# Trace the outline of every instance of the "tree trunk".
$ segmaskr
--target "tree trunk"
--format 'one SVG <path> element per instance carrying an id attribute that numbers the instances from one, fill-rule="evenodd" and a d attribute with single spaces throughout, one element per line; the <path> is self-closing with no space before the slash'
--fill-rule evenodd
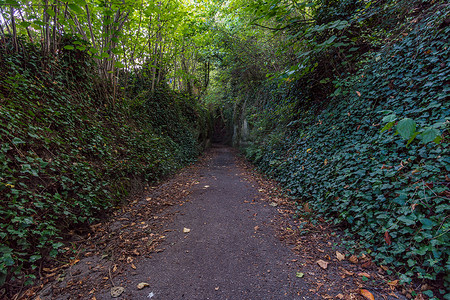
<path id="1" fill-rule="evenodd" d="M 18 50 L 17 33 L 16 29 L 14 13 L 14 9 L 12 5 L 10 5 L 11 22 L 12 32 L 12 39 L 14 50 L 17 54 Z"/>

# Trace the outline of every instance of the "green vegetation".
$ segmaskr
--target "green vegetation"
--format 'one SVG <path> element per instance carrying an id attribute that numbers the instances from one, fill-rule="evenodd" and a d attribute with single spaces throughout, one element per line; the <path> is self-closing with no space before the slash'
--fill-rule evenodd
<path id="1" fill-rule="evenodd" d="M 9 277 L 19 273 L 23 269 L 36 268 L 39 260 L 48 255 L 55 257 L 62 248 L 61 234 L 84 224 L 91 224 L 101 213 L 125 200 L 129 193 L 141 191 L 145 182 L 156 181 L 195 159 L 201 150 L 205 134 L 206 113 L 192 97 L 182 95 L 161 87 L 153 93 L 143 90 L 132 100 L 126 98 L 114 105 L 112 95 L 104 92 L 102 81 L 94 72 L 92 59 L 82 52 L 64 51 L 55 59 L 47 60 L 48 68 L 44 69 L 37 62 L 46 60 L 34 46 L 25 44 L 24 52 L 11 54 L 2 52 L 1 71 L 5 75 L 0 83 L 2 99 L 0 108 L 1 166 L 1 180 L 0 190 L 2 201 L 0 207 L 2 216 L 0 225 L 2 242 L 0 260 L 2 284 Z M 28 278 L 35 278 L 32 272 Z"/>
<path id="2" fill-rule="evenodd" d="M 212 86 L 212 95 L 234 126 L 234 144 L 242 147 L 247 157 L 263 171 L 280 182 L 298 203 L 298 214 L 306 215 L 302 202 L 308 202 L 316 214 L 341 227 L 346 234 L 348 250 L 369 254 L 377 263 L 389 267 L 389 275 L 395 271 L 403 282 L 431 280 L 442 288 L 435 297 L 442 297 L 450 283 L 449 236 L 450 166 L 448 132 L 450 125 L 449 81 L 450 61 L 448 53 L 450 29 L 448 25 L 449 7 L 443 3 L 392 1 L 308 1 L 299 2 L 255 1 L 240 12 L 247 17 L 247 31 L 230 26 L 228 33 L 235 36 L 224 48 L 229 55 L 222 60 L 222 69 L 216 76 L 225 90 Z M 433 291 L 426 291 L 425 295 L 432 297 Z"/>
<path id="3" fill-rule="evenodd" d="M 90 223 L 107 209 L 115 206 L 145 182 L 158 180 L 195 159 L 207 142 L 211 125 L 223 130 L 221 140 L 228 139 L 263 171 L 279 181 L 299 204 L 297 214 L 304 214 L 302 202 L 308 202 L 316 214 L 346 231 L 348 250 L 365 252 L 406 283 L 414 282 L 417 291 L 424 281 L 434 283 L 435 290 L 422 292 L 427 296 L 441 298 L 450 285 L 449 237 L 450 224 L 449 97 L 449 7 L 446 1 L 364 0 L 313 0 L 291 1 L 265 0 L 195 1 L 165 0 L 156 2 L 128 1 L 53 0 L 45 1 L 0 0 L 0 129 L 1 142 L 0 207 L 0 282 L 32 279 L 41 260 L 61 253 L 63 238 L 68 229 Z"/>

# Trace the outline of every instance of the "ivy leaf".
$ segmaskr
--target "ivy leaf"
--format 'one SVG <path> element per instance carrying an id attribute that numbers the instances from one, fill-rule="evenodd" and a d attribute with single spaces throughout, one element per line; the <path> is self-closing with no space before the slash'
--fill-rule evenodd
<path id="1" fill-rule="evenodd" d="M 25 144 L 25 142 L 19 138 L 17 137 L 15 137 L 12 141 L 13 144 L 16 145 L 21 144 Z"/>
<path id="2" fill-rule="evenodd" d="M 395 121 L 397 118 L 395 114 L 391 114 L 386 116 L 382 119 L 382 122 L 386 123 Z"/>
<path id="3" fill-rule="evenodd" d="M 414 225 L 416 222 L 410 218 L 409 218 L 406 216 L 401 216 L 397 218 L 399 219 L 397 220 L 401 221 L 407 225 L 407 226 Z"/>
<path id="4" fill-rule="evenodd" d="M 397 126 L 397 130 L 401 137 L 407 140 L 411 138 L 411 136 L 415 133 L 416 129 L 416 122 L 413 120 L 409 118 L 405 118 L 398 122 Z"/>
<path id="5" fill-rule="evenodd" d="M 440 134 L 439 130 L 438 130 L 434 128 L 428 127 L 420 134 L 421 140 L 422 138 L 422 143 L 424 143 L 425 144 L 435 140 L 439 135 Z"/>

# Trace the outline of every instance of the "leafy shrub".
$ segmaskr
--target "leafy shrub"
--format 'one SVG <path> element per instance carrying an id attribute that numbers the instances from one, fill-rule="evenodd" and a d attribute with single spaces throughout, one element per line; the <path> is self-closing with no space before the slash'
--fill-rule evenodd
<path id="1" fill-rule="evenodd" d="M 265 103 L 271 108 L 249 111 L 253 116 L 252 132 L 261 131 L 265 134 L 255 134 L 255 143 L 246 150 L 248 155 L 261 169 L 280 181 L 295 196 L 309 202 L 316 212 L 345 228 L 345 232 L 355 241 L 358 248 L 364 249 L 380 263 L 394 265 L 405 283 L 414 278 L 440 280 L 444 279 L 448 288 L 450 266 L 448 245 L 450 224 L 448 218 L 450 207 L 448 201 L 450 194 L 449 124 L 450 104 L 448 100 L 449 90 L 450 61 L 448 54 L 448 39 L 450 28 L 441 25 L 449 10 L 448 6 L 443 6 L 438 10 L 425 17 L 398 42 L 388 45 L 381 51 L 366 56 L 367 63 L 356 74 L 343 77 L 335 85 L 340 87 L 339 92 L 333 94 L 330 104 L 316 116 L 318 102 L 298 113 L 298 117 L 285 127 L 272 128 L 273 122 L 269 122 L 271 111 L 283 111 L 278 105 L 283 105 L 271 95 Z M 308 100 L 299 98 L 300 103 Z M 269 132 L 278 132 L 271 136 Z"/>
<path id="2" fill-rule="evenodd" d="M 0 102 L 0 212 L 2 217 L 0 223 L 0 287 L 7 280 L 27 276 L 31 281 L 38 261 L 46 257 L 57 255 L 63 244 L 61 240 L 62 233 L 75 226 L 92 223 L 101 213 L 122 201 L 138 182 L 155 181 L 194 160 L 201 150 L 199 139 L 206 113 L 198 104 L 187 97 L 163 90 L 152 96 L 144 92 L 139 102 L 125 99 L 114 105 L 111 97 L 103 92 L 105 85 L 95 74 L 92 61 L 79 50 L 63 51 L 56 58 L 42 57 L 40 51 L 32 45 L 25 44 L 27 51 L 16 54 L 0 53 Z M 41 62 L 46 62 L 43 70 Z"/>

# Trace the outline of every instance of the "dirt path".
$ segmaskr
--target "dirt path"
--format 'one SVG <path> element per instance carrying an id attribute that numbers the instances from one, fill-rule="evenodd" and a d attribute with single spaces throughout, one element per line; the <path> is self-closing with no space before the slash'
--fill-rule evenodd
<path id="1" fill-rule="evenodd" d="M 129 207 L 118 212 L 112 220 L 105 224 L 94 225 L 90 236 L 80 242 L 80 251 L 65 269 L 58 268 L 45 270 L 51 274 L 42 276 L 49 279 L 35 299 L 111 299 L 111 287 L 118 287 L 120 295 L 116 299 L 322 299 L 363 299 L 361 292 L 364 284 L 357 272 L 363 272 L 373 281 L 371 293 L 388 299 L 395 295 L 388 290 L 379 287 L 383 274 L 369 261 L 365 267 L 361 265 L 364 260 L 356 264 L 336 259 L 334 245 L 338 244 L 335 234 L 320 225 L 310 225 L 303 236 L 294 228 L 304 221 L 291 219 L 292 207 L 284 206 L 284 200 L 268 193 L 270 183 L 255 180 L 248 169 L 237 161 L 233 149 L 217 146 L 197 165 L 187 169 L 176 177 L 162 185 L 150 190 L 146 198 L 137 200 Z M 330 266 L 320 267 L 316 262 L 321 258 Z M 139 283 L 147 283 L 142 290 L 137 287 Z"/>
<path id="2" fill-rule="evenodd" d="M 305 289 L 295 279 L 295 268 L 290 262 L 294 257 L 292 252 L 281 244 L 275 236 L 272 228 L 268 227 L 274 209 L 261 203 L 254 204 L 252 200 L 257 198 L 259 192 L 240 177 L 240 172 L 234 161 L 234 156 L 228 148 L 218 148 L 217 153 L 206 167 L 200 170 L 200 179 L 198 184 L 194 186 L 187 202 L 171 223 L 166 224 L 166 230 L 170 230 L 165 241 L 161 246 L 167 248 L 162 252 L 158 253 L 151 258 L 140 261 L 136 277 L 125 274 L 118 280 L 127 279 L 123 284 L 127 288 L 124 297 L 128 299 L 146 299 L 151 292 L 155 295 L 153 299 L 304 299 L 296 295 L 299 290 Z M 139 282 L 148 282 L 150 287 L 140 291 L 135 288 Z M 110 299 L 109 292 L 98 295 L 97 299 Z M 184 228 L 190 229 L 190 233 L 183 233 Z"/>

